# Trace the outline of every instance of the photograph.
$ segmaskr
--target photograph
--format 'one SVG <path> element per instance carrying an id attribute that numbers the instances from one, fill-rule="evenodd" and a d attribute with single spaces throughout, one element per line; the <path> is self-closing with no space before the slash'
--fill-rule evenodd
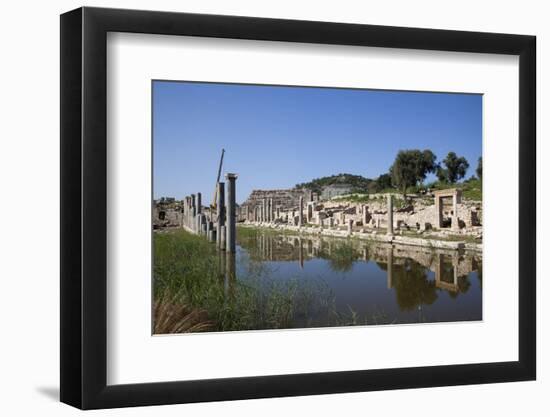
<path id="1" fill-rule="evenodd" d="M 483 291 L 482 94 L 220 83 L 172 80 L 152 80 L 152 147 L 153 151 L 152 244 L 152 334 L 161 334 L 335 327 L 483 321 Z"/>

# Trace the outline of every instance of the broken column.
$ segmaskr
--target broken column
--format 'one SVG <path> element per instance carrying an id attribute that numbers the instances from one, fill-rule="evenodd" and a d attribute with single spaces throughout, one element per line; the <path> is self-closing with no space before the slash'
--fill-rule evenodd
<path id="1" fill-rule="evenodd" d="M 392 194 L 388 194 L 387 199 L 387 235 L 393 236 L 393 196 Z"/>
<path id="2" fill-rule="evenodd" d="M 351 237 L 353 225 L 353 220 L 351 219 L 348 220 L 347 229 L 348 235 L 350 235 Z"/>
<path id="3" fill-rule="evenodd" d="M 237 178 L 237 175 L 232 173 L 226 173 L 226 180 L 228 181 L 227 194 L 227 221 L 226 234 L 227 232 L 226 241 L 226 250 L 231 253 L 235 253 L 236 241 L 236 194 L 235 182 Z"/>
<path id="4" fill-rule="evenodd" d="M 225 223 L 224 219 L 225 213 L 224 205 L 225 201 L 225 183 L 221 182 L 218 182 L 217 187 L 217 202 L 216 200 L 217 216 L 216 231 L 217 247 L 222 249 L 222 236 L 225 236 L 225 233 L 222 232 L 222 228 Z"/>

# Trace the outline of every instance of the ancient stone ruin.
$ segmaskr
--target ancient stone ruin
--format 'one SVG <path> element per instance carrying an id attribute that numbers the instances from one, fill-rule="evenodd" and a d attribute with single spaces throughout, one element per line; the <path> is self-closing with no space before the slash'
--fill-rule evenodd
<path id="1" fill-rule="evenodd" d="M 238 220 L 246 224 L 285 228 L 294 228 L 327 234 L 333 230 L 336 234 L 361 237 L 365 235 L 406 236 L 426 236 L 443 239 L 452 235 L 468 236 L 481 242 L 482 234 L 481 220 L 482 216 L 482 206 L 480 201 L 463 201 L 461 189 L 451 188 L 420 196 L 407 196 L 407 198 L 395 194 L 379 195 L 369 195 L 366 202 L 355 202 L 340 198 L 332 199 L 324 199 L 308 191 L 299 189 L 287 190 L 255 190 L 241 206 L 239 210 Z"/>
<path id="2" fill-rule="evenodd" d="M 468 201 L 463 199 L 461 190 L 457 188 L 439 190 L 423 195 L 412 195 L 404 197 L 396 194 L 376 194 L 364 195 L 360 203 L 351 198 L 326 198 L 306 189 L 254 190 L 242 205 L 238 206 L 235 201 L 235 174 L 226 174 L 227 190 L 223 182 L 217 182 L 216 204 L 210 207 L 203 207 L 200 193 L 185 197 L 181 202 L 170 199 L 155 202 L 153 209 L 153 228 L 182 227 L 194 233 L 203 235 L 222 249 L 235 253 L 236 222 L 249 226 L 285 229 L 301 232 L 326 235 L 363 238 L 385 242 L 392 242 L 423 246 L 436 246 L 442 248 L 455 248 L 468 246 L 472 249 L 481 250 L 482 232 L 482 205 L 480 201 Z M 459 240 L 468 238 L 467 244 Z"/>

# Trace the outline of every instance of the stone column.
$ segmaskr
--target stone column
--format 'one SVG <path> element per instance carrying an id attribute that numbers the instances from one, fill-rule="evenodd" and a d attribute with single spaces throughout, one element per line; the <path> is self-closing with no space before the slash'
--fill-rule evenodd
<path id="1" fill-rule="evenodd" d="M 188 196 L 184 197 L 184 224 L 185 226 L 189 225 L 187 223 L 188 219 L 189 209 Z"/>
<path id="2" fill-rule="evenodd" d="M 301 227 L 303 226 L 303 212 L 304 200 L 303 196 L 300 196 L 299 201 L 299 217 L 298 226 Z"/>
<path id="3" fill-rule="evenodd" d="M 307 207 L 306 219 L 307 223 L 311 223 L 312 221 L 314 205 L 314 202 L 308 202 Z"/>
<path id="4" fill-rule="evenodd" d="M 236 189 L 235 182 L 237 178 L 237 174 L 227 173 L 226 176 L 226 181 L 228 182 L 227 193 L 227 211 L 226 244 L 227 250 L 231 253 L 235 253 L 236 241 L 236 196 Z"/>
<path id="5" fill-rule="evenodd" d="M 353 221 L 354 220 L 350 219 L 348 220 L 347 229 L 348 234 L 350 237 L 352 233 Z"/>
<path id="6" fill-rule="evenodd" d="M 196 198 L 195 194 L 192 194 L 191 197 L 191 206 L 192 204 L 191 210 L 192 216 L 193 218 L 196 214 Z"/>
<path id="7" fill-rule="evenodd" d="M 197 194 L 197 209 L 196 213 L 198 214 L 202 213 L 202 195 L 199 191 Z"/>
<path id="8" fill-rule="evenodd" d="M 362 208 L 363 212 L 362 211 L 363 223 L 363 227 L 366 227 L 370 219 L 368 218 L 370 217 L 368 211 L 368 206 L 364 205 Z"/>
<path id="9" fill-rule="evenodd" d="M 222 235 L 225 236 L 225 233 L 222 233 L 222 228 L 225 223 L 224 219 L 225 215 L 225 210 L 224 206 L 225 200 L 225 183 L 221 182 L 218 182 L 217 187 L 217 202 L 216 200 L 217 216 L 216 231 L 217 247 L 222 249 Z"/>
<path id="10" fill-rule="evenodd" d="M 269 221 L 272 222 L 274 221 L 274 213 L 273 200 L 271 197 L 269 200 Z"/>
<path id="11" fill-rule="evenodd" d="M 219 246 L 221 250 L 226 250 L 226 226 L 224 225 L 220 227 L 220 232 L 218 242 L 219 240 Z"/>
<path id="12" fill-rule="evenodd" d="M 388 194 L 387 199 L 387 224 L 388 222 L 387 229 L 387 235 L 393 236 L 393 196 L 392 194 Z"/>
<path id="13" fill-rule="evenodd" d="M 453 195 L 452 199 L 453 203 L 453 212 L 451 228 L 454 232 L 459 230 L 458 217 L 458 210 L 457 212 L 458 206 L 458 197 L 456 191 Z"/>
<path id="14" fill-rule="evenodd" d="M 442 204 L 441 197 L 438 196 L 440 195 L 435 195 L 434 201 L 435 205 L 435 213 L 436 211 L 435 218 L 435 227 L 439 229 L 442 227 Z"/>

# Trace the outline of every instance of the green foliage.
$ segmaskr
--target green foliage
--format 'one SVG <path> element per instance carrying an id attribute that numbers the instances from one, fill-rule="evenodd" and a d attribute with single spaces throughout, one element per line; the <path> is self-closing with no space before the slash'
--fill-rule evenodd
<path id="1" fill-rule="evenodd" d="M 430 305 L 434 303 L 438 297 L 436 291 L 435 283 L 429 280 L 424 268 L 419 264 L 411 260 L 406 260 L 406 264 L 393 266 L 393 283 L 398 304 L 401 309 L 407 311 L 415 310 L 422 305 Z"/>
<path id="2" fill-rule="evenodd" d="M 460 186 L 462 190 L 463 196 L 465 199 L 477 201 L 482 201 L 482 181 L 478 179 L 472 179 L 463 182 Z"/>
<path id="3" fill-rule="evenodd" d="M 452 184 L 456 183 L 460 179 L 464 178 L 469 167 L 468 161 L 463 157 L 458 157 L 455 152 L 449 152 L 446 157 L 442 162 L 445 167 L 444 169 L 441 165 L 437 165 L 436 174 L 440 181 L 445 182 Z"/>
<path id="4" fill-rule="evenodd" d="M 398 153 L 394 162 L 390 169 L 391 176 L 393 185 L 395 186 L 405 195 L 408 188 L 413 187 L 424 181 L 428 173 L 434 172 L 436 165 L 436 157 L 431 150 L 400 150 Z"/>
<path id="5" fill-rule="evenodd" d="M 392 188 L 392 179 L 390 174 L 388 173 L 384 173 L 386 174 L 382 174 L 377 178 L 375 179 L 367 186 L 369 193 L 379 193 Z"/>
<path id="6" fill-rule="evenodd" d="M 346 272 L 352 269 L 354 262 L 358 259 L 359 255 L 352 244 L 345 242 L 347 243 L 342 243 L 335 246 L 330 255 L 329 260 L 330 267 L 335 271 L 342 272 Z"/>
<path id="7" fill-rule="evenodd" d="M 295 188 L 305 188 L 313 191 L 317 193 L 321 193 L 323 188 L 330 185 L 346 185 L 350 186 L 352 192 L 367 192 L 369 184 L 374 180 L 358 175 L 341 173 L 340 174 L 314 179 L 309 182 L 296 184 Z"/>
<path id="8" fill-rule="evenodd" d="M 351 194 L 349 195 L 336 197 L 332 199 L 332 201 L 341 202 L 342 202 L 365 203 L 369 201 L 369 197 L 370 198 L 368 194 Z"/>
<path id="9" fill-rule="evenodd" d="M 473 177 L 460 183 L 455 184 L 455 187 L 462 190 L 462 194 L 465 199 L 477 201 L 482 201 L 482 181 Z M 424 185 L 422 188 L 425 190 L 431 190 L 431 191 L 444 189 L 449 188 L 449 184 L 446 182 L 436 181 Z"/>

